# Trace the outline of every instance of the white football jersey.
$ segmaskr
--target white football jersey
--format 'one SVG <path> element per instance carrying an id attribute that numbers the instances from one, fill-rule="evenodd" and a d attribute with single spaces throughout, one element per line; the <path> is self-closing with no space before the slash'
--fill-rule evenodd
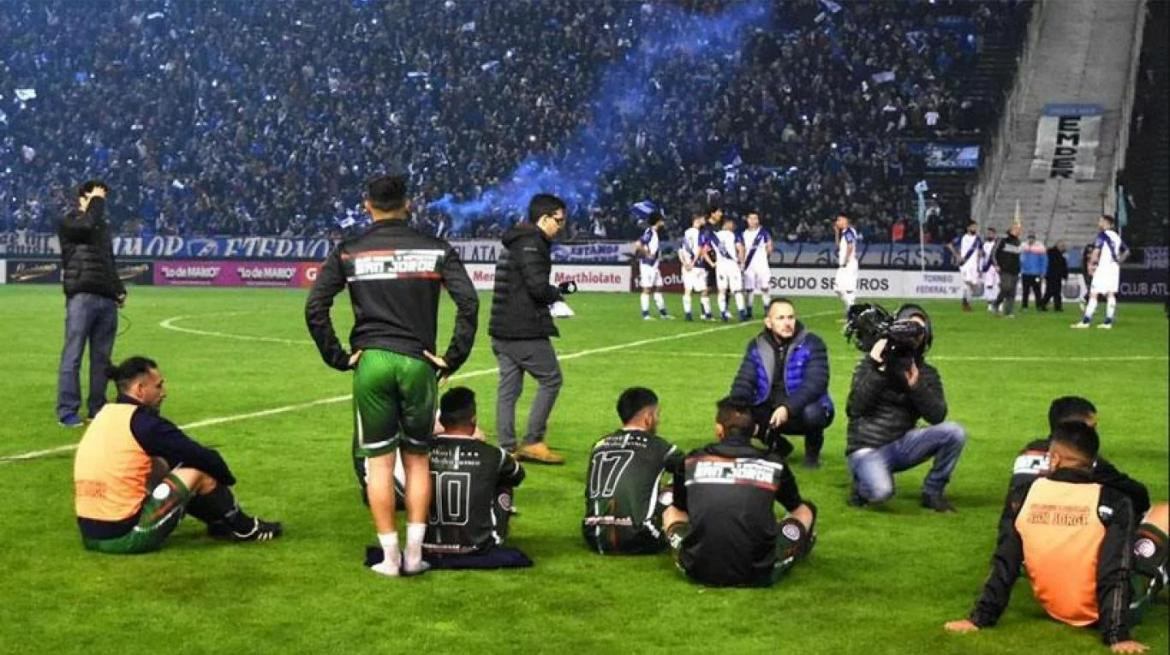
<path id="1" fill-rule="evenodd" d="M 743 243 L 742 237 L 733 231 L 721 230 L 715 233 L 715 245 L 714 249 L 716 257 L 716 261 L 718 265 L 738 264 L 736 244 Z"/>
<path id="2" fill-rule="evenodd" d="M 1106 230 L 1099 233 L 1094 245 L 1099 251 L 1097 267 L 1097 275 L 1104 271 L 1119 270 L 1120 258 L 1127 249 L 1117 232 L 1113 230 Z"/>
<path id="3" fill-rule="evenodd" d="M 857 264 L 857 248 L 859 239 L 858 234 L 854 228 L 851 226 L 842 231 L 838 244 L 838 265 L 842 267 Z M 849 252 L 851 244 L 853 246 L 852 253 Z"/>
<path id="4" fill-rule="evenodd" d="M 761 227 L 754 229 L 746 229 L 743 234 L 742 240 L 745 246 L 745 267 L 768 268 L 768 258 L 767 245 L 772 240 L 770 234 L 766 228 Z"/>
<path id="5" fill-rule="evenodd" d="M 682 244 L 682 249 L 686 254 L 686 258 L 693 263 L 697 260 L 699 253 L 699 237 L 700 233 L 699 229 L 693 227 L 687 229 L 684 233 Z"/>

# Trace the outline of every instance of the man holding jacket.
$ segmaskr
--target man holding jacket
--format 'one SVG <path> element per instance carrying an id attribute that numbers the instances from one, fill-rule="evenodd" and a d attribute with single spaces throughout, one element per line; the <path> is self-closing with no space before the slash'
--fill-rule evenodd
<path id="1" fill-rule="evenodd" d="M 793 447 L 782 435 L 805 435 L 804 468 L 819 468 L 825 430 L 834 418 L 834 407 L 828 394 L 829 366 L 825 344 L 818 336 L 808 331 L 797 319 L 794 304 L 786 298 L 775 298 L 768 304 L 764 323 L 765 329 L 750 342 L 731 389 L 730 397 L 752 406 L 752 411 L 760 438 L 784 458 Z"/>
<path id="2" fill-rule="evenodd" d="M 566 220 L 566 205 L 560 198 L 547 194 L 537 194 L 529 201 L 528 222 L 515 225 L 502 238 L 503 247 L 496 266 L 489 333 L 499 369 L 497 405 L 497 432 L 500 446 L 517 455 L 518 459 L 544 464 L 564 464 L 564 459 L 544 442 L 548 419 L 562 384 L 562 374 L 550 338 L 559 334 L 550 314 L 549 306 L 577 288 L 571 281 L 558 286 L 550 285 L 551 263 L 550 244 L 563 228 Z M 538 381 L 538 389 L 531 408 L 523 443 L 517 447 L 515 429 L 515 407 L 523 386 L 523 375 L 527 372 Z"/>
<path id="3" fill-rule="evenodd" d="M 879 339 L 855 370 L 847 405 L 848 422 L 846 455 L 853 478 L 853 490 L 848 503 L 857 507 L 886 501 L 894 495 L 894 473 L 905 471 L 933 457 L 933 464 L 923 483 L 921 502 L 924 507 L 940 512 L 950 512 L 955 510 L 944 495 L 944 490 L 956 466 L 966 441 L 965 429 L 956 422 L 945 422 L 947 407 L 940 376 L 935 368 L 923 360 L 932 340 L 931 324 L 927 313 L 918 305 L 908 304 L 901 307 L 896 314 L 897 321 L 914 321 L 924 329 L 913 353 L 893 358 L 887 350 L 887 339 Z M 921 428 L 914 427 L 921 416 L 931 425 Z M 902 357 L 912 357 L 907 363 Z"/>
<path id="4" fill-rule="evenodd" d="M 88 181 L 78 189 L 78 209 L 69 212 L 59 225 L 58 232 L 61 249 L 61 272 L 66 302 L 66 334 L 59 367 L 56 412 L 60 426 L 74 428 L 83 427 L 79 373 L 86 340 L 90 345 L 88 417 L 93 419 L 106 402 L 107 372 L 116 335 L 118 319 L 117 310 L 125 301 L 126 291 L 117 274 L 108 224 L 104 217 L 108 187 L 101 181 Z"/>

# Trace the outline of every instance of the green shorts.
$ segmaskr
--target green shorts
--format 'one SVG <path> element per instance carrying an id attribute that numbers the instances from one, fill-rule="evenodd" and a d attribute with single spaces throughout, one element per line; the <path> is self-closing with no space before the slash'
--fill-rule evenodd
<path id="1" fill-rule="evenodd" d="M 136 554 L 158 550 L 182 519 L 185 507 L 191 498 L 191 492 L 180 478 L 172 473 L 166 476 L 144 499 L 137 524 L 127 533 L 120 537 L 104 540 L 83 538 L 83 543 L 86 549 L 111 554 Z"/>
<path id="2" fill-rule="evenodd" d="M 429 451 L 435 420 L 437 381 L 435 370 L 429 363 L 409 356 L 385 350 L 369 349 L 363 352 L 354 374 L 353 391 L 354 417 L 354 455 L 358 457 L 375 457 L 391 453 L 400 447 L 414 453 L 425 453 Z"/>

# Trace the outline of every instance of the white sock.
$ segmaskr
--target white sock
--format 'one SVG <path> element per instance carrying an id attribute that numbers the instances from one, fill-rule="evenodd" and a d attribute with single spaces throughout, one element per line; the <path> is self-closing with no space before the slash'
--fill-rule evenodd
<path id="1" fill-rule="evenodd" d="M 749 303 L 749 307 L 754 307 L 755 301 L 755 296 L 759 295 L 761 307 L 761 311 L 766 310 L 767 306 L 767 298 L 765 292 L 762 290 L 754 290 L 752 293 L 752 298 Z"/>
<path id="2" fill-rule="evenodd" d="M 1088 302 L 1085 308 L 1085 314 L 1084 312 L 1083 322 L 1090 322 L 1096 310 L 1098 302 L 1096 294 L 1091 294 Z"/>
<path id="3" fill-rule="evenodd" d="M 691 314 L 692 310 L 692 299 L 690 293 L 685 293 L 682 298 L 682 303 L 683 309 L 685 314 Z"/>
<path id="4" fill-rule="evenodd" d="M 656 291 L 653 295 L 655 303 L 657 307 L 660 312 L 665 312 L 666 310 L 665 302 L 664 297 L 662 293 Z"/>
<path id="5" fill-rule="evenodd" d="M 404 563 L 404 568 L 409 571 L 416 571 L 421 567 L 422 561 L 422 545 L 425 534 L 426 527 L 426 523 L 407 523 L 407 543 L 405 551 Z"/>
<path id="6" fill-rule="evenodd" d="M 700 301 L 701 308 L 704 315 L 710 315 L 711 311 L 710 298 L 701 296 Z"/>
<path id="7" fill-rule="evenodd" d="M 734 292 L 734 298 L 737 311 L 741 312 L 744 311 L 744 296 L 742 292 Z"/>
<path id="8" fill-rule="evenodd" d="M 719 310 L 721 314 L 726 313 L 727 307 L 727 300 L 726 295 L 723 291 L 719 291 L 717 299 L 717 305 Z"/>
<path id="9" fill-rule="evenodd" d="M 396 532 L 382 534 L 381 532 L 377 536 L 379 543 L 383 550 L 384 557 L 382 562 L 372 567 L 374 571 L 383 575 L 394 576 L 398 576 L 401 563 L 401 555 L 398 542 L 398 536 Z"/>
<path id="10" fill-rule="evenodd" d="M 964 304 L 969 304 L 972 296 L 972 285 L 968 284 L 964 284 L 963 291 L 962 300 Z"/>
<path id="11" fill-rule="evenodd" d="M 1116 307 L 1116 297 L 1113 295 L 1107 295 L 1106 306 L 1105 319 L 1107 323 L 1112 323 L 1114 318 Z"/>
<path id="12" fill-rule="evenodd" d="M 843 298 L 846 308 L 853 307 L 855 300 L 855 292 L 850 291 L 843 294 Z"/>
<path id="13" fill-rule="evenodd" d="M 643 292 L 640 297 L 641 308 L 644 313 L 649 311 L 649 302 L 650 300 L 648 292 Z"/>

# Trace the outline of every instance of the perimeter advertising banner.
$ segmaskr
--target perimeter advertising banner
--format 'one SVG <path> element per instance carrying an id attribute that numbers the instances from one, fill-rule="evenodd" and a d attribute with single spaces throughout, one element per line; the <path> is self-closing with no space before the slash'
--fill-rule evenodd
<path id="1" fill-rule="evenodd" d="M 267 287 L 292 288 L 311 286 L 321 265 L 314 262 L 197 260 L 155 261 L 153 272 L 153 283 L 159 286 Z"/>
<path id="2" fill-rule="evenodd" d="M 6 284 L 61 284 L 60 261 L 57 259 L 9 259 L 5 261 L 0 260 L 0 272 Z M 153 283 L 153 262 L 141 260 L 119 260 L 117 264 L 118 277 L 126 284 L 149 285 Z"/>
<path id="3" fill-rule="evenodd" d="M 611 292 L 627 292 L 633 284 L 629 266 L 620 265 L 616 266 L 553 264 L 549 283 L 556 284 L 570 280 L 576 282 L 580 291 Z M 488 292 L 494 288 L 495 264 L 469 263 L 465 267 L 476 289 Z"/>

